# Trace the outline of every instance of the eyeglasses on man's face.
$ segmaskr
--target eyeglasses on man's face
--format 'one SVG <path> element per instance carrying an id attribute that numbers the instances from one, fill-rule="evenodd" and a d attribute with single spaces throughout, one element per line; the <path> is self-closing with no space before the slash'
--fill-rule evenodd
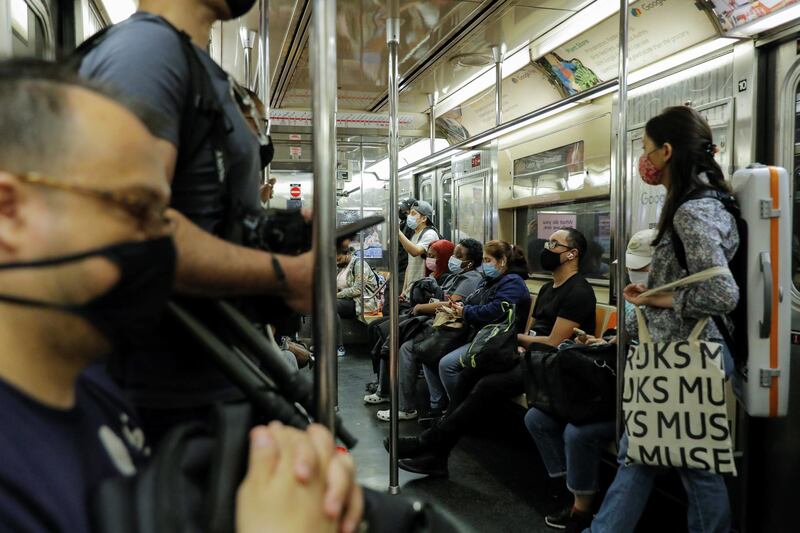
<path id="1" fill-rule="evenodd" d="M 544 246 L 547 250 L 554 251 L 559 247 L 568 249 L 571 247 L 568 245 L 560 242 L 554 239 L 544 242 Z"/>
<path id="2" fill-rule="evenodd" d="M 172 227 L 172 221 L 165 216 L 167 207 L 162 196 L 154 190 L 142 187 L 122 190 L 104 190 L 52 178 L 34 172 L 15 176 L 24 183 L 60 190 L 98 199 L 111 204 L 124 211 L 138 222 L 141 230 L 148 235 L 165 234 Z"/>

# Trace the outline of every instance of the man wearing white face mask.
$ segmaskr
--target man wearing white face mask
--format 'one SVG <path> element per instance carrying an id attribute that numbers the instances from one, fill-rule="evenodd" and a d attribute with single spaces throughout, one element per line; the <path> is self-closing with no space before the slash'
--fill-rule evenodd
<path id="1" fill-rule="evenodd" d="M 411 208 L 406 221 L 407 227 L 414 230 L 414 235 L 409 239 L 401 231 L 399 235 L 400 243 L 408 254 L 408 264 L 406 268 L 404 283 L 401 294 L 402 298 L 408 298 L 411 285 L 416 281 L 423 278 L 425 274 L 425 255 L 431 243 L 439 239 L 439 235 L 431 225 L 432 207 L 428 202 L 420 201 Z"/>

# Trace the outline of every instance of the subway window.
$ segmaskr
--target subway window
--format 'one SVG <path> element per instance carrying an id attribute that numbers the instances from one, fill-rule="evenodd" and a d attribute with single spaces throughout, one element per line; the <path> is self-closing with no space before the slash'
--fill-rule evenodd
<path id="1" fill-rule="evenodd" d="M 588 278 L 598 280 L 608 280 L 610 269 L 611 233 L 610 200 L 600 200 L 564 205 L 536 206 L 518 208 L 515 212 L 516 244 L 521 247 L 527 259 L 530 273 L 536 275 L 550 275 L 542 268 L 540 258 L 545 242 L 553 232 L 565 227 L 575 227 L 587 238 L 588 249 L 581 262 L 581 272 Z"/>
<path id="2" fill-rule="evenodd" d="M 41 19 L 25 0 L 11 0 L 10 4 L 12 35 L 12 53 L 14 57 L 33 57 L 42 58 L 47 56 L 48 46 L 44 24 Z"/>

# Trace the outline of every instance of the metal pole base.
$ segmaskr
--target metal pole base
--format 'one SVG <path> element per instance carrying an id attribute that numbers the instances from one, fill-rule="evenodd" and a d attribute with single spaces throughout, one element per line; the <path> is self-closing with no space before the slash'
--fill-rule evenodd
<path id="1" fill-rule="evenodd" d="M 388 489 L 388 493 L 391 495 L 399 495 L 401 491 L 399 486 L 396 486 L 390 485 Z"/>

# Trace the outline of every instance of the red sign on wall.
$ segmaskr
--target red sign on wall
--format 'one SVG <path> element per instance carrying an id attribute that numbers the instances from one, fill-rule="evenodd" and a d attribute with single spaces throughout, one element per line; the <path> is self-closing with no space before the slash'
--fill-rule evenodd
<path id="1" fill-rule="evenodd" d="M 482 155 L 478 154 L 474 156 L 473 156 L 471 160 L 471 164 L 472 168 L 479 167 L 481 163 L 481 156 Z"/>
<path id="2" fill-rule="evenodd" d="M 290 189 L 290 194 L 291 198 L 300 198 L 301 196 L 301 186 L 298 184 L 291 184 Z"/>

